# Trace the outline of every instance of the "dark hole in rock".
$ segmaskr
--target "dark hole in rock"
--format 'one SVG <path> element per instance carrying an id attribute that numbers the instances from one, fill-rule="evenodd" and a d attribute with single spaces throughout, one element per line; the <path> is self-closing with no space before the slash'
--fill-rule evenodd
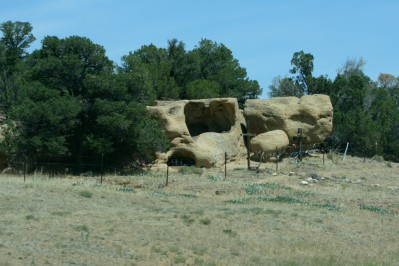
<path id="1" fill-rule="evenodd" d="M 185 150 L 177 150 L 173 152 L 173 153 L 169 158 L 167 164 L 170 166 L 191 166 L 195 165 L 195 157 L 193 153 Z"/>
<path id="2" fill-rule="evenodd" d="M 197 136 L 203 133 L 208 132 L 214 132 L 218 133 L 229 132 L 234 122 L 234 107 L 228 104 L 224 104 L 219 102 L 211 103 L 208 107 L 202 102 L 189 102 L 184 109 L 185 117 L 185 121 L 190 134 L 192 137 Z"/>

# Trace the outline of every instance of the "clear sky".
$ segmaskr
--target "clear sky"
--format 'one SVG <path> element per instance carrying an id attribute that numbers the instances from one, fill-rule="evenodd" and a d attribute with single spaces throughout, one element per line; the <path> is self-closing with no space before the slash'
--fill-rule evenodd
<path id="1" fill-rule="evenodd" d="M 262 98 L 267 97 L 268 88 L 273 78 L 279 75 L 284 76 L 289 75 L 290 61 L 294 52 L 302 50 L 314 56 L 314 76 L 327 75 L 333 79 L 336 75 L 336 70 L 349 58 L 363 58 L 367 63 L 364 69 L 366 74 L 375 81 L 380 73 L 388 73 L 399 77 L 399 0 L 250 0 L 209 0 L 193 1 L 171 0 L 0 0 L 0 22 L 10 21 L 27 21 L 33 25 L 33 33 L 37 39 L 31 48 L 40 48 L 42 39 L 48 35 L 62 38 L 73 35 L 88 37 L 95 43 L 104 46 L 110 59 L 119 64 L 122 56 L 139 49 L 143 45 L 153 44 L 166 49 L 168 40 L 175 38 L 186 43 L 186 50 L 192 50 L 203 37 L 222 44 L 229 48 L 242 67 L 246 68 L 249 78 L 258 81 L 264 91 Z"/>

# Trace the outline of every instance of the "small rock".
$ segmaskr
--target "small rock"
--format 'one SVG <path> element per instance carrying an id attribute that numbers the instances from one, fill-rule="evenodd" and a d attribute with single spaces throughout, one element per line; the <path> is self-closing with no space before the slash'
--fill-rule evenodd
<path id="1" fill-rule="evenodd" d="M 313 182 L 313 178 L 310 177 L 305 180 L 309 183 L 312 183 Z"/>
<path id="2" fill-rule="evenodd" d="M 274 172 L 275 173 L 272 173 L 273 176 L 277 176 L 278 174 Z"/>
<path id="3" fill-rule="evenodd" d="M 309 182 L 308 182 L 304 180 L 303 180 L 299 183 L 302 185 L 309 185 Z"/>
<path id="4" fill-rule="evenodd" d="M 290 173 L 287 175 L 292 176 L 294 175 L 294 172 L 288 172 Z"/>

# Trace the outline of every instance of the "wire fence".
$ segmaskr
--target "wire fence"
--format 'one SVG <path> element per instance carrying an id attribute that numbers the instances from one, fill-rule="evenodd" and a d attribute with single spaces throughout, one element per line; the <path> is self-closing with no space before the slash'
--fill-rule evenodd
<path id="1" fill-rule="evenodd" d="M 75 176 L 92 177 L 97 176 L 101 177 L 101 183 L 104 174 L 116 174 L 120 175 L 132 173 L 139 170 L 143 163 L 138 161 L 132 162 L 122 161 L 102 155 L 97 156 L 82 156 L 61 160 L 55 160 L 52 158 L 43 159 L 32 162 L 26 156 L 18 161 L 14 161 L 11 165 L 2 172 L 5 173 L 10 173 L 24 176 L 24 180 L 27 174 L 35 173 L 39 173 L 43 175 L 48 175 L 49 177 L 75 175 Z"/>
<path id="2" fill-rule="evenodd" d="M 13 163 L 13 172 L 24 176 L 24 181 L 27 174 L 34 172 L 50 176 L 48 177 L 75 175 L 86 177 L 99 177 L 102 184 L 104 174 L 124 175 L 137 173 L 139 169 L 143 169 L 144 163 L 138 161 L 131 163 L 127 163 L 108 156 L 100 155 L 96 156 L 87 156 L 75 157 L 73 162 L 71 159 L 62 161 L 55 161 L 50 158 L 46 160 L 41 160 L 33 163 L 28 161 L 27 158 Z M 292 162 L 298 163 L 302 161 L 303 157 L 314 154 L 321 154 L 323 165 L 326 159 L 325 155 L 331 153 L 337 155 L 344 160 L 346 155 L 353 155 L 350 147 L 350 143 L 343 145 L 329 146 L 323 143 L 319 143 L 311 144 L 307 143 L 297 145 L 295 144 L 280 148 L 277 148 L 273 151 L 266 152 L 262 151 L 254 152 L 250 151 L 247 157 L 248 163 L 248 170 L 254 170 L 259 172 L 262 164 L 268 161 L 275 162 L 277 172 L 279 167 L 279 163 L 284 159 L 288 159 Z M 186 160 L 172 160 L 167 162 L 166 177 L 166 185 L 168 184 L 169 172 L 169 166 L 185 166 L 196 165 Z M 224 165 L 225 177 L 226 180 L 227 174 L 228 154 L 226 152 Z M 251 162 L 256 165 L 251 166 Z M 395 161 L 399 162 L 398 157 Z"/>

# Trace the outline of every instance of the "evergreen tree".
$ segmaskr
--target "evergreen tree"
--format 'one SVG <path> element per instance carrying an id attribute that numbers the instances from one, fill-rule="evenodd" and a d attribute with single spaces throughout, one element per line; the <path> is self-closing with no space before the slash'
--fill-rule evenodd
<path id="1" fill-rule="evenodd" d="M 31 82 L 24 87 L 26 97 L 22 102 L 12 107 L 4 141 L 2 144 L 2 150 L 7 156 L 11 163 L 16 162 L 20 162 L 24 157 L 28 158 L 31 163 L 41 159 L 56 158 L 64 156 L 70 152 L 68 140 L 74 133 L 73 128 L 79 123 L 77 116 L 80 111 L 80 105 L 76 99 L 66 94 L 62 94 L 58 91 L 48 88 L 37 82 Z"/>
<path id="2" fill-rule="evenodd" d="M 7 118 L 12 105 L 17 103 L 22 100 L 22 94 L 23 78 L 25 71 L 24 60 L 27 54 L 27 50 L 35 39 L 32 33 L 32 27 L 30 23 L 17 21 L 16 22 L 8 21 L 0 24 L 0 31 L 2 32 L 2 36 L 0 39 L 0 109 Z"/>
<path id="3" fill-rule="evenodd" d="M 145 106 L 153 103 L 154 96 L 143 89 L 136 75 L 128 73 L 114 74 L 113 69 L 113 63 L 106 57 L 104 48 L 83 37 L 74 36 L 63 39 L 55 37 L 47 37 L 43 40 L 41 49 L 35 51 L 27 57 L 26 61 L 30 69 L 26 76 L 25 97 L 21 102 L 12 106 L 10 113 L 10 121 L 3 148 L 11 158 L 29 157 L 34 162 L 46 160 L 48 162 L 71 162 L 78 165 L 76 171 L 84 171 L 83 165 L 95 162 L 101 154 L 113 156 L 118 168 L 137 160 L 147 163 L 154 159 L 155 151 L 164 149 L 166 141 L 157 122 L 150 118 Z M 70 160 L 75 158 L 74 163 Z"/>
<path id="4" fill-rule="evenodd" d="M 291 61 L 291 65 L 293 65 L 293 69 L 290 69 L 290 73 L 295 74 L 296 74 L 295 81 L 295 82 L 301 90 L 301 94 L 303 95 L 307 94 L 311 94 L 311 90 L 309 84 L 311 77 L 312 79 L 313 66 L 313 62 L 314 58 L 312 54 L 308 53 L 306 53 L 303 51 L 298 51 L 300 52 L 295 52 Z"/>
<path id="5" fill-rule="evenodd" d="M 291 62 L 292 68 L 288 71 L 295 76 L 282 78 L 279 76 L 273 78 L 272 83 L 269 87 L 269 96 L 274 97 L 291 96 L 300 97 L 304 95 L 319 94 L 325 94 L 330 95 L 332 92 L 332 81 L 326 76 L 313 77 L 312 73 L 314 68 L 313 63 L 314 58 L 312 54 L 301 51 L 294 53 Z"/>
<path id="6" fill-rule="evenodd" d="M 399 103 L 398 99 L 399 85 L 399 78 L 389 74 L 380 74 L 377 83 L 377 87 L 369 91 L 369 112 L 372 117 L 378 124 L 378 128 L 381 135 L 380 141 L 378 144 L 378 151 L 385 156 L 385 158 L 392 160 L 399 160 L 399 144 L 398 140 L 399 136 Z"/>
<path id="7" fill-rule="evenodd" d="M 172 70 L 172 65 L 168 58 L 166 50 L 158 48 L 154 45 L 143 46 L 138 50 L 133 53 L 130 53 L 122 57 L 123 65 L 119 72 L 137 74 L 137 76 L 145 86 L 149 90 L 153 91 L 157 99 L 177 99 L 179 96 L 179 88 L 177 85 L 173 76 L 171 76 Z"/>
<path id="8" fill-rule="evenodd" d="M 190 53 L 199 58 L 200 68 L 200 76 L 196 79 L 203 79 L 218 82 L 220 87 L 219 93 L 219 97 L 236 97 L 242 106 L 247 99 L 253 99 L 258 97 L 262 91 L 257 81 L 251 80 L 247 77 L 246 69 L 240 66 L 238 60 L 234 58 L 231 51 L 225 45 L 216 43 L 206 39 L 202 39 L 197 47 L 193 49 Z"/>
<path id="9" fill-rule="evenodd" d="M 334 108 L 333 129 L 330 140 L 339 141 L 342 149 L 348 141 L 351 144 L 352 150 L 355 154 L 363 155 L 364 153 L 371 154 L 372 144 L 379 141 L 379 134 L 375 124 L 365 107 L 365 97 L 371 85 L 371 80 L 361 72 L 348 69 L 342 74 L 338 74 L 332 85 L 330 97 Z"/>

